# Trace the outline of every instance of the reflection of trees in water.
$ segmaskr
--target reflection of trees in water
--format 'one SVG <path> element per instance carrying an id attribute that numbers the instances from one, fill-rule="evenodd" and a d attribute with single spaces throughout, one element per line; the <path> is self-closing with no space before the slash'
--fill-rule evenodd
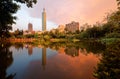
<path id="1" fill-rule="evenodd" d="M 19 50 L 24 48 L 22 47 L 26 47 L 28 50 L 28 54 L 31 55 L 32 55 L 33 51 L 33 47 L 35 47 L 30 43 L 15 43 L 12 45 L 16 48 L 15 49 Z"/>
<path id="2" fill-rule="evenodd" d="M 9 51 L 10 44 L 0 44 L 0 79 L 13 79 L 15 75 L 8 75 L 10 76 L 6 77 L 6 69 L 11 65 L 13 61 L 12 53 L 13 52 Z"/>
<path id="3" fill-rule="evenodd" d="M 49 47 L 54 50 L 59 50 L 59 48 L 63 47 L 61 48 L 65 48 L 66 44 L 67 43 L 52 43 L 47 47 Z"/>
<path id="4" fill-rule="evenodd" d="M 54 50 L 60 50 L 61 48 L 65 48 L 65 51 L 67 55 L 70 55 L 74 57 L 74 56 L 78 56 L 79 54 L 79 52 L 88 55 L 86 54 L 93 52 L 91 53 L 97 54 L 102 53 L 105 49 L 107 47 L 99 42 L 91 41 L 80 41 L 82 42 L 77 42 L 73 43 L 69 42 L 67 43 L 68 42 L 64 42 L 58 43 L 59 42 L 55 43 L 50 43 L 50 45 L 48 45 L 48 47 Z"/>
<path id="5" fill-rule="evenodd" d="M 85 50 L 89 53 L 90 52 L 96 53 L 94 54 L 101 53 L 105 50 L 106 46 L 105 45 L 100 43 L 100 42 L 91 41 L 89 42 L 90 41 L 86 41 L 84 42 L 80 42 L 80 48 L 83 49 L 87 49 Z"/>
<path id="6" fill-rule="evenodd" d="M 119 79 L 120 77 L 120 42 L 118 42 L 113 44 L 112 44 L 108 46 L 106 50 L 102 55 L 102 59 L 101 59 L 99 64 L 98 62 L 98 65 L 95 71 L 94 76 L 98 78 L 99 79 Z"/>
<path id="7" fill-rule="evenodd" d="M 86 49 L 84 48 L 80 48 L 79 51 L 81 53 L 87 55 L 88 53 Z"/>
<path id="8" fill-rule="evenodd" d="M 70 48 L 75 47 L 77 51 L 78 49 L 79 51 L 79 49 L 83 51 L 86 49 L 87 53 L 92 52 L 98 54 L 96 53 L 101 53 L 105 50 L 106 46 L 105 45 L 100 43 L 100 42 L 91 41 L 87 41 L 86 43 L 86 41 L 82 41 L 82 42 L 68 43 L 52 43 L 47 47 L 49 47 L 54 50 L 60 50 L 58 49 L 62 47 L 63 49 L 63 47 L 67 49 Z"/>
<path id="9" fill-rule="evenodd" d="M 13 44 L 14 46 L 17 50 L 22 49 L 23 49 L 23 43 L 15 43 Z"/>
<path id="10" fill-rule="evenodd" d="M 53 50 L 57 50 L 57 51 L 61 49 L 61 48 L 65 48 L 66 50 L 65 51 L 67 55 L 70 55 L 74 57 L 74 56 L 78 56 L 79 54 L 79 52 L 87 55 L 88 53 L 92 53 L 91 52 L 96 54 L 101 53 L 105 50 L 106 46 L 98 42 L 93 41 L 89 41 L 85 42 L 87 41 L 84 41 L 80 42 L 74 42 L 76 43 L 67 42 L 69 43 L 65 42 L 58 42 L 52 43 L 52 42 L 47 45 L 44 44 L 44 42 L 41 46 L 48 48 L 48 47 L 52 49 Z M 14 44 L 15 48 L 19 50 L 21 47 L 23 50 L 24 45 L 27 45 L 24 47 L 28 48 L 28 51 L 29 55 L 32 55 L 32 49 L 34 45 L 35 47 L 34 43 L 32 44 L 33 43 L 28 44 L 30 43 L 25 44 L 21 43 L 16 43 Z"/>
<path id="11" fill-rule="evenodd" d="M 79 56 L 79 50 L 74 47 L 68 47 L 70 48 L 66 48 L 65 51 L 66 54 L 72 56 L 72 57 Z"/>

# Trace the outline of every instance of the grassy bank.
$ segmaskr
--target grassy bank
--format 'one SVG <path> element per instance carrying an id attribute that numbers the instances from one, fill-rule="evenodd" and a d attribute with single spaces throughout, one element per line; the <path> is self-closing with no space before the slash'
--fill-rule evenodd
<path id="1" fill-rule="evenodd" d="M 120 38 L 107 38 L 93 39 L 77 39 L 73 38 L 73 39 L 66 38 L 62 38 L 58 39 L 56 38 L 52 39 L 54 38 L 48 40 L 37 38 L 8 38 L 6 39 L 0 39 L 0 42 L 12 42 L 10 43 L 15 42 L 19 42 L 23 43 L 28 42 L 34 43 L 38 44 L 36 43 L 40 44 L 44 44 L 55 43 L 72 43 L 86 41 L 91 41 L 96 42 L 94 41 L 101 42 L 103 44 L 107 44 L 108 45 L 114 43 L 118 41 L 120 41 Z"/>
<path id="2" fill-rule="evenodd" d="M 108 44 L 107 45 L 114 43 L 118 41 L 120 41 L 120 38 L 102 38 L 97 41 L 99 41 L 104 44 Z"/>

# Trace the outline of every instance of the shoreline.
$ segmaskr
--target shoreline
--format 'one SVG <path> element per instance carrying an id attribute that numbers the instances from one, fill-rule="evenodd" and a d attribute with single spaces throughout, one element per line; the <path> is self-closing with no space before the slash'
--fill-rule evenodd
<path id="1" fill-rule="evenodd" d="M 104 43 L 108 44 L 113 42 L 120 41 L 120 38 L 107 38 L 93 39 L 74 39 L 70 40 L 66 39 L 58 39 L 54 38 L 49 40 L 45 40 L 43 41 L 43 39 L 33 38 L 0 38 L 0 42 L 12 42 L 10 43 L 19 42 L 23 43 L 27 42 L 54 42 L 52 43 L 59 42 L 71 42 L 75 43 L 73 42 L 87 41 L 95 41 L 100 42 L 106 44 Z"/>
<path id="2" fill-rule="evenodd" d="M 0 42 L 33 42 L 37 39 L 33 38 L 2 38 L 1 40 L 0 38 Z"/>

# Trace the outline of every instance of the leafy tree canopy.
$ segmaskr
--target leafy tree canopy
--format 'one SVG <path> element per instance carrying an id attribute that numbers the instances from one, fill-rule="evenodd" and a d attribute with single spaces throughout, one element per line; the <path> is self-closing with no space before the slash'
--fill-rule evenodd
<path id="1" fill-rule="evenodd" d="M 26 4 L 27 7 L 32 7 L 34 3 L 35 5 L 37 2 L 37 0 L 0 0 L 0 37 L 7 36 L 7 35 L 9 32 L 9 30 L 12 30 L 12 24 L 14 24 L 16 19 L 16 18 L 17 17 L 12 15 L 15 14 L 18 10 L 20 7 L 21 6 L 17 4 L 19 3 Z"/>

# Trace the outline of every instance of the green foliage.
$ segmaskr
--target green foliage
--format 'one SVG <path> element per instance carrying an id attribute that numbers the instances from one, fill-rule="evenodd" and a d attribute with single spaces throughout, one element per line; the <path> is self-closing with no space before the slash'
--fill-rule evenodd
<path id="1" fill-rule="evenodd" d="M 114 12 L 108 15 L 107 18 L 108 23 L 114 24 L 112 25 L 115 27 L 120 27 L 120 11 L 115 11 L 117 12 Z"/>
<path id="2" fill-rule="evenodd" d="M 95 77 L 99 79 L 119 79 L 120 77 L 120 41 L 116 42 L 115 42 L 107 46 L 107 48 L 103 54 L 102 55 L 102 59 L 101 59 L 99 64 L 98 64 L 94 74 Z"/>
<path id="3" fill-rule="evenodd" d="M 109 33 L 111 33 L 112 32 L 114 27 L 113 26 L 111 23 L 107 23 L 102 26 L 102 31 L 104 34 Z"/>
<path id="4" fill-rule="evenodd" d="M 102 28 L 94 25 L 94 27 L 90 28 L 89 27 L 86 31 L 82 32 L 80 36 L 82 37 L 80 38 L 99 38 L 105 35 L 103 34 L 102 29 Z"/>
<path id="5" fill-rule="evenodd" d="M 42 38 L 45 40 L 50 40 L 51 37 L 48 35 L 46 35 Z"/>
<path id="6" fill-rule="evenodd" d="M 15 29 L 14 36 L 20 38 L 23 36 L 23 30 L 21 30 L 17 29 L 16 31 Z"/>
<path id="7" fill-rule="evenodd" d="M 120 38 L 120 33 L 112 32 L 114 33 L 110 33 L 106 35 L 106 38 Z"/>
<path id="8" fill-rule="evenodd" d="M 65 36 L 65 33 L 62 33 L 56 30 L 54 34 L 54 32 L 49 32 L 49 36 L 51 36 L 51 38 L 65 38 L 66 34 Z"/>
<path id="9" fill-rule="evenodd" d="M 109 45 L 115 42 L 120 41 L 120 39 L 118 38 L 102 38 L 101 40 L 100 38 L 100 42 L 104 44 Z"/>
<path id="10" fill-rule="evenodd" d="M 98 24 L 94 25 L 92 28 L 89 28 L 85 31 L 80 34 L 79 38 L 101 38 L 105 37 L 110 38 L 120 38 L 120 10 L 116 11 L 110 14 L 108 14 L 106 19 L 107 21 L 107 23 L 103 24 Z M 118 4 L 119 9 L 120 9 L 119 4 L 120 6 L 120 0 L 116 0 Z"/>
<path id="11" fill-rule="evenodd" d="M 33 36 L 36 38 L 38 38 L 38 34 L 37 33 Z"/>
<path id="12" fill-rule="evenodd" d="M 15 15 L 14 17 L 13 14 L 15 14 L 17 12 L 20 7 L 17 3 L 17 2 L 26 4 L 28 7 L 32 7 L 33 3 L 36 3 L 38 1 L 34 0 L 0 0 L 0 37 L 5 36 L 7 36 L 7 32 L 8 34 L 9 30 L 12 30 L 12 24 L 14 24 L 16 19 Z"/>
<path id="13" fill-rule="evenodd" d="M 79 36 L 76 37 L 80 39 L 87 38 L 89 37 L 87 32 L 83 31 L 85 32 L 81 32 Z"/>
<path id="14" fill-rule="evenodd" d="M 115 11 L 117 12 L 113 12 L 113 13 L 108 15 L 107 18 L 107 23 L 103 24 L 97 24 L 95 25 L 91 28 L 89 28 L 85 31 L 80 34 L 80 38 L 101 38 L 105 37 L 112 38 L 120 38 L 120 34 L 119 36 L 120 32 L 120 11 Z"/>
<path id="15" fill-rule="evenodd" d="M 32 34 L 28 34 L 24 36 L 27 38 L 34 38 L 34 35 Z"/>

